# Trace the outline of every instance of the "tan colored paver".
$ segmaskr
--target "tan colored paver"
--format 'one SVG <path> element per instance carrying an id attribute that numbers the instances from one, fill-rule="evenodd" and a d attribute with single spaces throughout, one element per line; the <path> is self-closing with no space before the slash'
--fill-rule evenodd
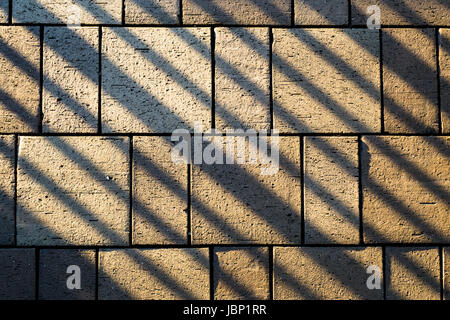
<path id="1" fill-rule="evenodd" d="M 291 2 L 288 0 L 261 0 L 256 2 L 251 0 L 185 0 L 183 3 L 183 23 L 188 24 L 239 24 L 258 25 L 260 24 L 289 25 L 291 17 Z"/>
<path id="2" fill-rule="evenodd" d="M 450 29 L 439 29 L 439 38 L 440 42 L 439 53 L 440 80 L 441 106 L 441 118 L 442 132 L 445 134 L 450 134 Z"/>
<path id="3" fill-rule="evenodd" d="M 260 300 L 269 299 L 269 255 L 268 248 L 261 248 L 256 247 L 252 248 L 214 248 L 214 286 L 215 290 L 214 295 L 214 300 L 243 300 L 256 299 Z"/>
<path id="4" fill-rule="evenodd" d="M 435 0 L 420 1 L 410 0 L 352 0 L 352 24 L 365 25 L 369 14 L 367 14 L 367 6 L 376 5 L 380 8 L 381 18 L 382 25 L 412 25 L 416 26 L 429 25 L 448 25 L 450 21 L 449 17 L 447 13 L 449 9 L 447 1 Z"/>
<path id="5" fill-rule="evenodd" d="M 424 243 L 450 241 L 449 208 L 448 195 L 450 191 L 450 160 L 448 156 L 450 137 L 363 136 L 362 141 L 361 161 L 362 179 L 364 238 L 366 242 L 378 242 Z"/>
<path id="6" fill-rule="evenodd" d="M 24 249 L 9 248 L 5 249 L 0 249 L 0 300 L 35 300 L 35 249 L 30 248 Z"/>
<path id="7" fill-rule="evenodd" d="M 252 128 L 256 130 L 270 129 L 270 82 L 269 59 L 270 52 L 269 47 L 269 28 L 215 28 L 216 42 L 215 47 L 216 65 L 215 78 L 216 128 L 223 131 L 227 128 Z"/>
<path id="8" fill-rule="evenodd" d="M 0 244 L 5 245 L 9 245 L 14 244 L 15 225 L 14 210 L 15 205 L 14 200 L 15 178 L 14 178 L 15 150 L 15 138 L 11 135 L 6 136 L 0 136 Z"/>
<path id="9" fill-rule="evenodd" d="M 332 243 L 359 244 L 359 201 L 358 142 L 356 137 L 305 137 L 305 243 Z"/>
<path id="10" fill-rule="evenodd" d="M 124 299 L 147 300 L 174 300 L 191 299 L 205 300 L 209 299 L 209 256 L 207 248 L 187 248 L 183 249 L 126 249 L 100 250 L 99 257 L 99 300 L 120 300 Z"/>
<path id="11" fill-rule="evenodd" d="M 386 296 L 387 300 L 440 300 L 440 268 L 438 248 L 423 248 L 417 247 L 413 248 L 401 247 L 388 247 L 386 250 Z"/>
<path id="12" fill-rule="evenodd" d="M 348 25 L 348 1 L 344 0 L 294 0 L 295 16 L 295 25 Z"/>
<path id="13" fill-rule="evenodd" d="M 169 137 L 134 137 L 133 168 L 133 244 L 187 244 L 188 203 L 188 190 L 187 165 L 176 164 L 172 161 L 171 154 L 173 145 Z"/>
<path id="14" fill-rule="evenodd" d="M 273 61 L 274 119 L 274 128 L 287 133 L 304 133 L 308 132 L 321 133 L 333 133 L 380 132 L 381 121 L 379 56 L 379 36 L 371 30 L 359 29 L 344 30 L 340 29 L 274 29 Z"/>
<path id="15" fill-rule="evenodd" d="M 193 128 L 196 121 L 206 129 L 211 125 L 211 77 L 210 28 L 103 28 L 102 89 L 102 120 L 106 125 L 105 132 L 147 132 L 170 133 L 176 129 L 187 128 Z"/>
<path id="16" fill-rule="evenodd" d="M 125 22 L 128 24 L 178 24 L 180 12 L 179 0 L 125 0 Z"/>
<path id="17" fill-rule="evenodd" d="M 274 300 L 314 300 L 318 299 L 335 300 L 379 300 L 383 299 L 382 278 L 382 249 L 375 247 L 309 247 L 305 248 L 291 247 L 274 247 Z M 371 266 L 379 267 L 380 275 L 380 289 L 368 289 L 367 282 L 372 273 L 366 271 Z"/>
<path id="18" fill-rule="evenodd" d="M 17 240 L 19 245 L 128 245 L 129 235 L 129 138 L 115 137 L 54 137 L 20 137 L 18 157 L 17 208 Z"/>
<path id="19" fill-rule="evenodd" d="M 192 171 L 192 244 L 242 244 L 246 243 L 267 244 L 287 243 L 291 244 L 300 243 L 301 222 L 300 215 L 301 192 L 300 169 L 300 142 L 298 137 L 279 137 L 280 162 L 279 171 L 271 175 L 261 175 L 261 167 L 269 167 L 260 163 L 256 164 L 247 163 L 238 165 L 209 164 L 193 165 Z M 227 141 L 224 141 L 223 150 L 227 150 Z M 248 151 L 248 140 L 244 146 Z M 216 140 L 215 145 L 222 145 Z M 236 145 L 237 137 L 233 137 Z"/>
<path id="20" fill-rule="evenodd" d="M 98 113 L 98 77 L 99 65 L 98 52 L 99 48 L 98 43 L 99 32 L 98 28 L 74 28 L 50 27 L 44 29 L 44 40 L 43 59 L 45 74 L 43 96 L 43 132 L 72 133 L 97 133 Z"/>
<path id="21" fill-rule="evenodd" d="M 94 300 L 96 288 L 96 255 L 95 250 L 75 249 L 40 249 L 39 266 L 39 300 Z M 73 285 L 77 284 L 75 280 L 79 275 L 80 283 L 80 287 L 69 289 L 68 284 Z"/>
<path id="22" fill-rule="evenodd" d="M 40 53 L 39 27 L 4 26 L 0 26 L 0 88 L 1 92 L 0 97 L 0 132 L 9 133 L 37 132 L 39 123 L 39 109 L 40 57 Z"/>
<path id="23" fill-rule="evenodd" d="M 13 23 L 24 23 L 69 24 L 75 24 L 78 22 L 82 24 L 120 24 L 122 12 L 122 0 L 78 0 L 75 2 L 71 0 L 41 0 L 37 1 L 21 0 L 14 0 L 13 9 Z"/>
<path id="24" fill-rule="evenodd" d="M 384 120 L 385 132 L 390 133 L 438 133 L 439 123 L 437 89 L 435 35 L 433 29 L 398 29 L 383 29 L 383 79 L 384 101 Z"/>

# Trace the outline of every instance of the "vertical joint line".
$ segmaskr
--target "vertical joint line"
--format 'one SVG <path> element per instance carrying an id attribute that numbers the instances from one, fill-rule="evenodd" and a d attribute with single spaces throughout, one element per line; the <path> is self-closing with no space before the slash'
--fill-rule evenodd
<path id="1" fill-rule="evenodd" d="M 305 138 L 304 136 L 300 136 L 300 162 L 301 166 L 300 170 L 301 188 L 301 244 L 304 245 L 305 243 L 305 171 L 304 173 L 305 165 Z"/>
<path id="2" fill-rule="evenodd" d="M 291 3 L 291 26 L 294 26 L 295 24 L 295 0 L 292 0 Z"/>
<path id="3" fill-rule="evenodd" d="M 102 119 L 101 108 L 102 100 L 101 102 L 102 94 L 102 26 L 99 27 L 99 31 L 98 38 L 99 36 L 98 47 L 98 125 L 97 123 L 98 128 L 97 129 L 99 134 L 102 133 Z"/>
<path id="4" fill-rule="evenodd" d="M 212 77 L 211 84 L 211 128 L 215 130 L 215 32 L 214 27 L 210 27 L 211 37 L 211 79 Z"/>
<path id="5" fill-rule="evenodd" d="M 39 118 L 38 131 L 39 133 L 43 133 L 43 80 L 44 56 L 44 52 L 43 48 L 44 44 L 44 26 L 40 26 L 40 68 L 39 73 L 40 71 L 39 96 Z"/>
<path id="6" fill-rule="evenodd" d="M 445 291 L 444 283 L 444 279 L 445 275 L 444 270 L 444 257 L 443 246 L 439 246 L 439 253 L 440 271 L 440 300 L 444 300 L 444 289 Z"/>
<path id="7" fill-rule="evenodd" d="M 123 26 L 125 23 L 125 9 L 126 11 L 125 4 L 125 0 L 122 0 L 122 6 L 121 21 Z"/>
<path id="8" fill-rule="evenodd" d="M 437 89 L 438 111 L 438 122 L 439 134 L 443 134 L 442 127 L 442 110 L 441 93 L 441 89 L 440 68 L 440 41 L 439 28 L 435 28 L 435 32 L 436 52 L 436 59 L 437 81 Z"/>
<path id="9" fill-rule="evenodd" d="M 179 15 L 178 13 L 179 23 L 181 25 L 183 25 L 183 1 L 181 0 L 179 0 L 179 4 L 178 2 L 179 8 Z"/>
<path id="10" fill-rule="evenodd" d="M 348 0 L 348 26 L 351 27 L 352 27 L 352 5 L 351 0 Z"/>
<path id="11" fill-rule="evenodd" d="M 384 102 L 384 86 L 383 81 L 384 83 L 383 76 L 383 42 L 382 31 L 383 30 L 379 29 L 379 50 L 380 58 L 379 56 L 380 74 L 380 106 L 381 110 L 380 114 L 381 128 L 381 134 L 385 133 L 385 129 L 384 120 L 385 122 L 384 115 L 385 111 Z"/>
<path id="12" fill-rule="evenodd" d="M 210 248 L 209 246 L 210 270 L 210 280 L 209 278 L 210 286 L 210 300 L 213 301 L 214 301 L 214 272 L 213 268 L 214 262 L 214 248 L 212 245 Z"/>
<path id="13" fill-rule="evenodd" d="M 133 136 L 129 136 L 129 189 L 129 198 L 130 196 L 129 203 L 129 246 L 133 246 L 133 184 L 134 186 L 133 179 L 133 161 L 134 163 L 133 154 Z"/>
<path id="14" fill-rule="evenodd" d="M 273 57 L 272 59 L 273 51 L 273 30 L 270 26 L 269 29 L 269 82 L 269 98 L 270 118 L 270 129 L 272 130 L 274 129 L 274 125 L 273 104 Z"/>
<path id="15" fill-rule="evenodd" d="M 11 0 L 9 0 L 8 13 L 8 24 L 12 24 L 12 11 L 13 1 Z"/>
<path id="16" fill-rule="evenodd" d="M 98 300 L 98 288 L 99 270 L 99 250 L 97 247 L 95 250 L 95 295 L 94 299 L 97 300 Z"/>
<path id="17" fill-rule="evenodd" d="M 40 250 L 39 248 L 35 248 L 35 300 L 38 300 L 39 298 L 39 272 Z"/>
<path id="18" fill-rule="evenodd" d="M 190 213 L 192 212 L 191 197 L 192 193 L 191 188 L 191 172 L 192 166 L 191 164 L 187 164 L 187 242 L 189 246 L 192 244 L 192 235 L 191 218 L 192 214 Z"/>
<path id="19" fill-rule="evenodd" d="M 358 181 L 358 193 L 359 201 L 358 199 L 359 221 L 359 234 L 360 242 L 359 240 L 360 246 L 364 244 L 363 213 L 363 202 L 362 181 L 362 136 L 358 134 L 358 176 L 359 174 Z"/>
<path id="20" fill-rule="evenodd" d="M 274 282 L 273 273 L 273 246 L 269 246 L 268 248 L 269 254 L 269 276 L 268 274 L 269 280 L 269 300 L 273 300 L 273 280 Z"/>
<path id="21" fill-rule="evenodd" d="M 17 134 L 13 136 L 15 140 L 14 143 L 14 245 L 17 246 L 17 180 L 18 156 L 18 141 L 19 137 Z"/>
<path id="22" fill-rule="evenodd" d="M 388 278 L 387 269 L 386 249 L 386 248 L 383 244 L 382 249 L 382 263 L 383 281 L 383 299 L 386 300 L 387 300 L 387 293 L 386 291 Z"/>

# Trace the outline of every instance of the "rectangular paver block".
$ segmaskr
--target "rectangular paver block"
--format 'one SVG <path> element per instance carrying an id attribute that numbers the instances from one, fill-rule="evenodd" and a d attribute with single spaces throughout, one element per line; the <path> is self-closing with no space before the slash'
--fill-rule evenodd
<path id="1" fill-rule="evenodd" d="M 125 22 L 128 24 L 179 24 L 180 6 L 180 0 L 125 0 L 124 4 L 125 6 Z"/>
<path id="2" fill-rule="evenodd" d="M 269 47 L 269 28 L 215 28 L 216 39 L 215 50 L 215 78 L 216 128 L 223 130 L 227 128 L 239 128 L 270 129 L 270 82 L 269 59 L 270 52 Z"/>
<path id="3" fill-rule="evenodd" d="M 450 300 L 450 247 L 444 247 L 443 250 L 443 268 L 444 266 L 443 272 L 444 288 L 444 292 L 443 296 L 445 300 Z"/>
<path id="4" fill-rule="evenodd" d="M 279 149 L 280 157 L 279 171 L 272 174 L 262 175 L 261 167 L 269 167 L 258 161 L 255 165 L 246 160 L 245 164 L 229 164 L 208 164 L 192 165 L 192 243 L 197 244 L 243 244 L 247 243 L 264 244 L 300 244 L 301 220 L 300 212 L 301 196 L 300 165 L 300 141 L 298 137 L 279 137 L 279 147 L 273 142 L 271 147 Z M 234 142 L 236 150 L 249 150 L 249 146 L 255 147 L 255 143 L 250 143 L 243 137 L 232 137 L 228 142 L 225 138 L 223 144 L 215 139 L 215 146 L 221 146 L 228 158 L 232 158 L 226 147 Z"/>
<path id="5" fill-rule="evenodd" d="M 96 272 L 96 263 L 95 250 L 67 249 L 40 249 L 39 268 L 39 299 L 46 300 L 95 300 Z M 79 277 L 79 283 L 78 281 L 75 277 Z"/>
<path id="6" fill-rule="evenodd" d="M 40 53 L 40 39 L 38 27 L 4 26 L 0 26 L 0 132 L 14 133 L 31 132 L 38 132 L 39 117 Z"/>
<path id="7" fill-rule="evenodd" d="M 11 135 L 6 136 L 0 136 L 0 245 L 9 245 L 14 244 L 15 225 L 14 208 L 15 207 L 14 200 L 15 179 L 14 177 L 15 155 L 15 138 Z"/>
<path id="8" fill-rule="evenodd" d="M 209 256 L 207 248 L 187 248 L 183 249 L 129 249 L 99 250 L 99 287 L 98 292 L 100 300 L 120 300 L 124 299 L 147 300 L 174 300 L 197 299 L 204 300 L 209 299 Z"/>
<path id="9" fill-rule="evenodd" d="M 214 300 L 245 300 L 256 299 L 260 300 L 269 299 L 269 255 L 268 248 L 263 248 L 254 247 L 250 248 L 214 248 L 214 263 L 213 267 L 214 283 Z"/>
<path id="10" fill-rule="evenodd" d="M 172 161 L 171 154 L 173 145 L 169 137 L 135 137 L 133 141 L 133 225 L 133 244 L 187 244 L 188 207 L 187 165 L 176 164 Z"/>
<path id="11" fill-rule="evenodd" d="M 17 249 L 9 248 L 7 249 L 0 249 L 0 300 L 33 300 L 35 297 L 35 249 Z"/>
<path id="12" fill-rule="evenodd" d="M 295 25 L 348 25 L 348 0 L 294 0 L 295 16 Z"/>
<path id="13" fill-rule="evenodd" d="M 450 29 L 439 29 L 439 60 L 440 74 L 440 78 L 441 106 L 441 110 L 442 132 L 445 134 L 450 134 Z"/>
<path id="14" fill-rule="evenodd" d="M 438 248 L 402 247 L 386 247 L 386 298 L 389 300 L 440 300 L 440 265 Z"/>
<path id="15" fill-rule="evenodd" d="M 359 200 L 358 141 L 356 137 L 306 137 L 305 144 L 305 243 L 336 243 L 359 244 Z"/>
<path id="16" fill-rule="evenodd" d="M 8 23 L 9 9 L 9 0 L 0 0 L 0 23 Z"/>
<path id="17" fill-rule="evenodd" d="M 238 24 L 259 25 L 263 24 L 280 25 L 289 25 L 291 20 L 291 0 L 261 0 L 257 1 L 249 0 L 183 0 L 183 23 L 188 24 Z"/>
<path id="18" fill-rule="evenodd" d="M 274 29 L 273 60 L 274 112 L 274 127 L 282 132 L 292 133 L 299 132 L 331 133 L 352 132 L 379 132 L 381 124 L 379 54 L 379 34 L 373 30 L 355 29 Z"/>
<path id="19" fill-rule="evenodd" d="M 361 160 L 363 203 L 363 209 L 364 237 L 366 242 L 390 242 L 413 243 L 448 242 L 450 238 L 449 209 L 450 177 L 450 159 L 448 155 L 450 144 L 450 137 L 439 137 L 363 136 L 362 141 Z"/>
<path id="20" fill-rule="evenodd" d="M 129 234 L 129 139 L 122 137 L 21 137 L 19 141 L 18 161 L 17 204 L 17 240 L 19 245 L 128 245 Z"/>
<path id="21" fill-rule="evenodd" d="M 104 28 L 103 32 L 102 85 L 102 122 L 107 125 L 104 132 L 149 132 L 168 133 L 180 128 L 192 128 L 197 121 L 207 128 L 211 125 L 211 55 L 210 48 L 211 36 L 209 28 Z"/>
<path id="22" fill-rule="evenodd" d="M 43 61 L 45 73 L 43 96 L 43 132 L 86 133 L 97 132 L 98 114 L 98 75 L 99 67 L 98 42 L 99 32 L 98 28 L 76 28 L 50 27 L 44 29 L 44 38 Z"/>
<path id="23" fill-rule="evenodd" d="M 120 24 L 122 12 L 122 0 L 79 0 L 75 1 L 71 0 L 41 0 L 37 1 L 23 0 L 14 0 L 13 5 L 13 23 L 24 23 L 69 24 Z"/>
<path id="24" fill-rule="evenodd" d="M 376 300 L 383 299 L 382 278 L 382 249 L 375 247 L 307 247 L 303 248 L 295 247 L 274 247 L 274 300 L 315 300 L 319 299 L 334 300 Z M 369 289 L 367 284 L 369 279 L 372 286 L 378 284 L 368 278 L 372 275 L 380 276 L 379 288 Z"/>
<path id="25" fill-rule="evenodd" d="M 352 0 L 352 10 L 351 14 L 352 18 L 352 23 L 355 25 L 366 25 L 368 19 L 373 13 L 373 11 L 368 11 L 367 7 L 375 5 L 379 7 L 381 16 L 381 23 L 384 25 L 412 25 L 416 26 L 431 25 L 450 25 L 450 19 L 448 14 L 449 6 L 448 1 L 436 0 L 419 1 L 415 0 Z"/>
<path id="26" fill-rule="evenodd" d="M 383 29 L 382 37 L 383 53 L 383 77 L 384 99 L 384 119 L 385 131 L 389 133 L 437 133 L 439 126 L 436 63 L 435 33 L 433 29 L 398 29 Z"/>

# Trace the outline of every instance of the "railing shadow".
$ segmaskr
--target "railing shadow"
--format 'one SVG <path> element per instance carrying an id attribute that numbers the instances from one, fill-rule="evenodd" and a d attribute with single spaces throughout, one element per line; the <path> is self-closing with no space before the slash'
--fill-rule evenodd
<path id="1" fill-rule="evenodd" d="M 266 190 L 263 187 L 259 186 L 259 182 L 254 180 L 254 177 L 253 180 L 250 176 L 250 180 L 247 180 L 247 182 L 250 181 L 252 187 L 254 187 L 261 192 L 262 192 L 266 195 L 269 195 L 270 199 L 276 201 L 273 203 L 278 203 L 282 208 L 284 204 L 279 202 L 281 201 L 275 197 L 277 196 L 272 195 Z M 251 196 L 251 194 L 247 193 L 243 195 L 242 200 L 245 201 L 247 196 Z M 245 174 L 245 172 L 240 172 L 238 173 L 243 173 L 243 178 L 248 178 L 248 174 Z M 64 146 L 65 152 L 71 151 L 69 150 L 71 149 L 66 149 Z M 447 194 L 441 192 L 441 195 L 446 196 Z M 220 177 L 214 177 L 218 180 L 219 180 Z M 233 228 L 231 226 L 231 230 L 228 230 L 231 232 Z M 160 62 L 164 64 L 163 60 Z M 166 69 L 166 70 L 170 72 L 171 71 Z M 253 208 L 254 210 L 258 208 Z M 185 192 L 182 193 L 185 194 Z M 210 173 L 213 174 L 215 173 Z"/>

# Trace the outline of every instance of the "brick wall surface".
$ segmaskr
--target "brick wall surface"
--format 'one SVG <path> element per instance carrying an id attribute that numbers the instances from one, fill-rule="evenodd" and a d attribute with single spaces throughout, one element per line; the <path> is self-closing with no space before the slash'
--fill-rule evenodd
<path id="1" fill-rule="evenodd" d="M 384 300 L 450 300 L 450 2 L 441 0 L 78 0 L 0 0 L 0 300 L 112 300 L 116 299 L 281 300 Z M 81 290 L 68 287 L 78 271 L 81 275 Z M 190 161 L 178 161 L 181 146 Z M 171 134 L 180 128 L 184 140 Z M 251 137 L 239 136 L 250 128 Z M 221 130 L 209 137 L 210 129 Z M 264 156 L 266 142 L 271 150 Z M 225 163 L 208 163 L 221 158 Z"/>

